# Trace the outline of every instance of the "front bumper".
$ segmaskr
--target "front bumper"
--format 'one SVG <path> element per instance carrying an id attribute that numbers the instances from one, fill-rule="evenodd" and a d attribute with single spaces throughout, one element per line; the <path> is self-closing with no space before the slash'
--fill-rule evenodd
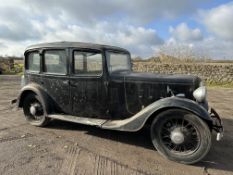
<path id="1" fill-rule="evenodd" d="M 223 127 L 223 123 L 220 117 L 216 111 L 212 108 L 210 108 L 209 112 L 210 116 L 212 119 L 213 120 L 212 129 L 217 132 L 217 135 L 216 140 L 219 141 L 223 138 L 224 129 Z"/>

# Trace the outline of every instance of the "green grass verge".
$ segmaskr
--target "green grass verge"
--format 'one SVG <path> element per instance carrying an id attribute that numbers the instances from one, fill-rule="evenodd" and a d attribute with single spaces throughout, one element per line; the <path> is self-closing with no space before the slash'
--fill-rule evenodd
<path id="1" fill-rule="evenodd" d="M 229 83 L 230 82 L 206 82 L 207 87 L 213 87 L 218 88 L 216 87 L 223 88 L 233 88 L 233 82 Z"/>

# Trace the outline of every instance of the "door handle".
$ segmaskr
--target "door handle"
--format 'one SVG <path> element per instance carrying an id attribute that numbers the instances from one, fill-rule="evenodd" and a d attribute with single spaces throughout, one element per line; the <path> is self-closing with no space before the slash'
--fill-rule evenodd
<path id="1" fill-rule="evenodd" d="M 65 85 L 69 85 L 69 80 L 65 80 L 61 82 L 64 84 Z"/>

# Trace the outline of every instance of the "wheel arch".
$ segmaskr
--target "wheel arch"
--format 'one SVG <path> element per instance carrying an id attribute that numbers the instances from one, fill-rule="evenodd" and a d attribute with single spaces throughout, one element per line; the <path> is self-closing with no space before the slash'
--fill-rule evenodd
<path id="1" fill-rule="evenodd" d="M 202 119 L 203 119 L 204 122 L 207 123 L 207 124 L 211 130 L 212 126 L 212 120 L 208 118 L 204 117 L 199 113 L 192 110 L 189 110 L 189 109 L 178 106 L 174 107 L 168 106 L 169 107 L 165 107 L 157 110 L 150 115 L 146 121 L 144 125 L 144 126 L 148 126 L 148 125 L 150 126 L 155 118 L 160 114 L 163 112 L 167 111 L 168 110 L 176 109 L 179 110 L 183 110 L 191 113 L 197 116 Z"/>
<path id="2" fill-rule="evenodd" d="M 27 95 L 28 96 L 30 94 L 37 94 L 32 90 L 24 90 L 20 95 L 18 99 L 18 105 L 16 105 L 20 108 L 24 107 L 23 106 L 23 102 Z"/>
<path id="3" fill-rule="evenodd" d="M 101 126 L 102 128 L 107 129 L 135 132 L 141 129 L 152 120 L 160 113 L 166 110 L 171 109 L 182 109 L 190 112 L 196 115 L 200 118 L 207 122 L 208 125 L 211 129 L 212 121 L 212 120 L 207 110 L 195 102 L 189 99 L 184 98 L 172 97 L 167 97 L 169 98 L 164 98 L 153 103 L 148 106 L 133 116 L 124 120 L 116 121 L 111 121 L 107 122 Z"/>
<path id="4" fill-rule="evenodd" d="M 33 93 L 34 94 L 38 95 L 39 98 L 45 110 L 46 114 L 49 114 L 53 109 L 53 108 L 50 97 L 49 96 L 39 85 L 35 84 L 30 84 L 22 88 L 18 97 L 17 104 L 18 109 L 23 107 L 23 102 L 26 96 Z"/>

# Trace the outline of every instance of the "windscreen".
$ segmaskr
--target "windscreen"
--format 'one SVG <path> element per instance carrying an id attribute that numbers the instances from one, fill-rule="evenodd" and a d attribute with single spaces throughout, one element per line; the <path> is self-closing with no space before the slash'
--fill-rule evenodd
<path id="1" fill-rule="evenodd" d="M 108 64 L 108 68 L 110 73 L 117 71 L 126 70 L 131 70 L 131 68 L 130 55 L 127 53 L 113 52 L 109 52 L 108 50 L 107 54 Z"/>

